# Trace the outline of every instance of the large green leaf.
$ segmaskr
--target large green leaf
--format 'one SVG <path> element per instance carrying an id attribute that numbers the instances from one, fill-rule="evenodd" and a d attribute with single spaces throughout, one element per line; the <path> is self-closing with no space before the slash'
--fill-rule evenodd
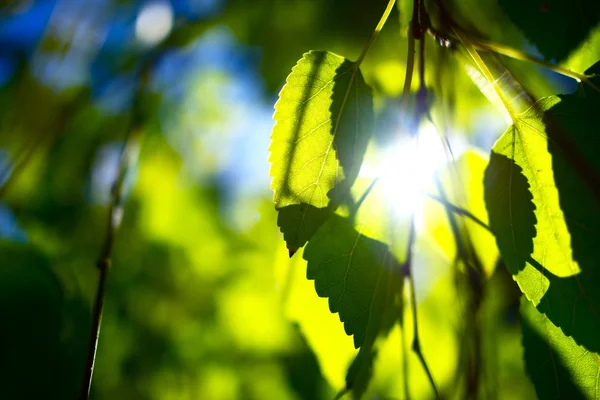
<path id="1" fill-rule="evenodd" d="M 600 399 L 600 357 L 595 353 L 591 352 L 579 345 L 571 338 L 564 335 L 547 317 L 536 310 L 531 303 L 522 298 L 520 308 L 522 319 L 524 357 L 527 372 L 535 387 L 539 399 Z"/>
<path id="2" fill-rule="evenodd" d="M 582 42 L 586 39 L 592 29 L 600 20 L 600 2 L 596 0 L 556 0 L 534 1 L 510 0 L 500 0 L 500 4 L 511 19 L 537 47 L 540 52 L 548 59 L 562 60 Z"/>
<path id="3" fill-rule="evenodd" d="M 317 232 L 309 242 L 304 252 L 304 257 L 307 261 L 307 278 L 314 280 L 317 293 L 320 297 L 327 297 L 329 301 L 329 308 L 332 313 L 338 313 L 347 334 L 354 336 L 354 346 L 360 350 L 349 369 L 346 378 L 346 390 L 350 390 L 354 398 L 361 398 L 367 388 L 373 374 L 373 365 L 377 352 L 378 339 L 388 333 L 401 314 L 403 276 L 399 272 L 399 265 L 384 243 L 367 237 L 363 232 L 366 227 L 365 223 L 359 224 L 358 231 L 354 228 L 352 220 L 334 214 Z"/>
<path id="4" fill-rule="evenodd" d="M 600 240 L 600 201 L 598 179 L 600 175 L 600 166 L 594 153 L 599 148 L 595 127 L 595 118 L 600 106 L 600 95 L 587 86 L 585 98 L 579 94 L 543 99 L 530 110 L 517 118 L 514 125 L 501 137 L 494 147 L 493 152 L 507 158 L 511 162 L 504 167 L 491 163 L 485 176 L 490 177 L 503 174 L 509 179 L 485 179 L 486 202 L 490 215 L 491 224 L 504 260 L 525 295 L 565 334 L 592 351 L 600 352 L 600 269 L 596 248 Z"/>
<path id="5" fill-rule="evenodd" d="M 275 205 L 278 211 L 278 222 L 291 255 L 306 243 L 345 197 L 349 188 L 357 177 L 372 130 L 373 116 L 371 91 L 364 81 L 356 63 L 328 52 L 312 51 L 305 54 L 292 70 L 275 106 L 274 124 L 270 153 L 272 184 Z"/>
<path id="6" fill-rule="evenodd" d="M 560 202 L 571 238 L 573 257 L 581 269 L 581 273 L 567 279 L 548 276 L 551 290 L 547 298 L 538 308 L 549 316 L 568 335 L 572 335 L 575 340 L 596 352 L 600 352 L 600 265 L 597 246 L 600 242 L 600 159 L 597 153 L 600 148 L 600 139 L 597 128 L 598 111 L 600 110 L 600 94 L 589 87 L 582 86 L 578 94 L 559 96 L 561 101 L 546 112 L 545 121 L 549 138 L 548 149 L 552 155 L 552 164 Z M 590 75 L 600 70 L 600 62 L 586 72 Z M 593 83 L 600 84 L 600 78 L 594 78 Z"/>
<path id="7" fill-rule="evenodd" d="M 307 278 L 315 281 L 315 288 L 318 295 L 329 299 L 329 308 L 332 313 L 338 313 L 347 334 L 353 336 L 356 349 L 364 344 L 366 338 L 376 336 L 368 333 L 370 324 L 380 324 L 377 317 L 380 310 L 385 308 L 386 296 L 381 295 L 381 287 L 385 287 L 389 279 L 382 280 L 382 276 L 386 276 L 389 270 L 399 271 L 397 263 L 385 244 L 365 236 L 360 230 L 356 230 L 349 219 L 334 214 L 318 231 L 310 241 L 304 252 L 304 257 L 307 261 Z"/>
<path id="8" fill-rule="evenodd" d="M 486 206 L 490 215 L 491 227 L 496 237 L 503 259 L 512 273 L 528 272 L 532 265 L 523 261 L 531 257 L 556 276 L 569 276 L 579 272 L 577 265 L 573 262 L 569 234 L 559 202 L 558 193 L 554 181 L 551 156 L 547 149 L 547 139 L 541 113 L 537 106 L 548 108 L 558 101 L 554 98 L 550 98 L 516 117 L 514 122 L 494 145 L 490 163 L 486 171 L 485 188 Z M 535 210 L 532 218 L 531 209 Z M 529 297 L 533 295 L 525 292 Z"/>

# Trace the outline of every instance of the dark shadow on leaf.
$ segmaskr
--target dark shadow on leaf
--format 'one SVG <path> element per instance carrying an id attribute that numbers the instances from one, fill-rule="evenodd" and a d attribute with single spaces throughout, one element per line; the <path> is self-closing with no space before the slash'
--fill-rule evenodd
<path id="1" fill-rule="evenodd" d="M 286 243 L 291 258 L 296 253 L 299 248 L 303 247 L 316 231 L 320 225 L 324 222 L 331 211 L 330 207 L 320 209 L 310 205 L 303 203 L 286 206 L 281 208 L 276 208 L 278 212 L 277 224 L 284 235 L 284 239 Z M 307 109 L 311 94 L 311 90 L 305 90 L 301 100 L 297 119 L 296 117 L 292 136 L 295 141 L 299 139 L 302 128 L 307 115 Z M 318 71 L 322 68 L 325 58 L 325 53 L 321 52 L 312 52 L 313 58 L 311 70 L 308 76 L 310 80 L 309 86 L 316 85 L 318 80 Z M 289 185 L 289 181 L 292 173 L 292 167 L 288 165 L 282 178 L 283 186 L 281 189 L 285 194 L 293 192 Z M 290 162 L 294 159 L 294 154 L 298 148 L 293 148 L 292 153 L 289 158 Z"/>
<path id="2" fill-rule="evenodd" d="M 571 373 L 561 361 L 561 359 L 552 346 L 552 341 L 549 337 L 543 338 L 533 326 L 530 318 L 538 318 L 541 325 L 547 323 L 544 316 L 539 314 L 527 300 L 523 299 L 521 303 L 522 325 L 522 336 L 524 352 L 524 358 L 526 370 L 534 386 L 539 399 L 587 399 L 572 379 Z M 549 330 L 544 330 L 548 335 Z"/>
<path id="3" fill-rule="evenodd" d="M 318 208 L 304 203 L 286 206 L 278 209 L 277 223 L 284 235 L 284 240 L 286 241 L 290 257 L 292 257 L 316 232 L 319 228 L 328 218 L 333 210 L 332 206 L 325 208 Z"/>
<path id="4" fill-rule="evenodd" d="M 372 94 L 354 63 L 344 59 L 335 70 L 332 80 L 328 80 L 332 71 L 322 70 L 340 62 L 339 57 L 325 52 L 313 51 L 304 56 L 290 76 L 303 77 L 306 81 L 301 88 L 302 96 L 296 104 L 294 114 L 291 153 L 287 156 L 288 164 L 281 179 L 283 185 L 280 191 L 290 204 L 278 209 L 279 213 L 278 224 L 282 231 L 291 254 L 306 244 L 316 230 L 326 219 L 327 213 L 331 213 L 340 204 L 352 204 L 350 189 L 357 177 L 373 128 Z M 299 170 L 291 168 L 293 162 L 296 158 L 296 154 L 306 158 L 306 153 L 311 156 L 302 167 L 317 165 L 305 188 L 292 187 L 292 181 Z M 331 144 L 326 148 L 315 149 L 312 144 L 323 145 L 322 138 L 313 143 L 311 134 L 328 135 L 316 130 L 328 121 L 332 124 L 329 134 L 334 136 L 324 142 Z M 330 109 L 310 108 L 314 101 L 319 101 L 319 94 L 331 85 L 332 94 L 328 101 Z M 328 207 L 317 208 L 312 200 L 314 195 L 324 195 L 327 189 Z M 310 65 L 310 72 L 299 72 L 301 63 Z M 331 157 L 335 154 L 338 162 L 334 168 L 331 164 Z M 316 127 L 306 126 L 308 121 L 314 122 L 319 122 Z M 307 199 L 300 198 L 300 191 L 305 192 Z M 287 86 L 291 84 L 295 78 L 289 78 Z M 301 206 L 288 210 L 283 208 Z"/>
<path id="5" fill-rule="evenodd" d="M 336 121 L 333 144 L 336 151 L 338 161 L 342 168 L 344 177 L 328 194 L 329 198 L 336 204 L 346 204 L 351 197 L 349 192 L 357 177 L 370 139 L 373 133 L 374 125 L 373 107 L 371 90 L 365 83 L 360 70 L 354 70 L 356 63 L 346 60 L 336 71 L 330 109 L 332 119 Z"/>
<path id="6" fill-rule="evenodd" d="M 544 119 L 548 136 L 548 149 L 551 154 L 555 181 L 559 194 L 559 200 L 570 235 L 573 258 L 578 264 L 581 270 L 580 274 L 565 278 L 554 276 L 533 260 L 533 265 L 550 280 L 550 286 L 537 308 L 542 312 L 568 335 L 592 351 L 600 352 L 600 258 L 597 253 L 600 242 L 600 158 L 597 153 L 600 148 L 600 138 L 597 127 L 600 108 L 600 95 L 589 87 L 581 86 L 578 94 L 560 96 L 562 100 L 546 112 Z M 585 74 L 594 74 L 600 67 L 600 63 L 596 63 Z M 600 79 L 592 78 L 595 85 L 600 84 Z"/>
<path id="7" fill-rule="evenodd" d="M 349 391 L 355 399 L 361 398 L 367 388 L 373 372 L 373 365 L 377 352 L 377 339 L 386 336 L 402 315 L 402 292 L 403 278 L 400 265 L 384 243 L 367 237 L 355 229 L 351 219 L 334 214 L 327 220 L 310 241 L 305 250 L 304 257 L 307 261 L 307 278 L 315 281 L 315 288 L 319 297 L 328 297 L 330 312 L 338 313 L 347 334 L 354 336 L 354 346 L 361 349 L 348 369 L 345 389 L 338 394 L 338 398 Z"/>
<path id="8" fill-rule="evenodd" d="M 489 164 L 485 172 L 484 181 L 486 206 L 489 214 L 489 226 L 494 234 L 503 259 L 510 272 L 514 275 L 524 268 L 528 259 L 533 252 L 533 240 L 536 235 L 536 224 L 535 207 L 527 178 L 522 174 L 522 168 L 511 159 L 498 153 L 492 152 Z"/>
<path id="9" fill-rule="evenodd" d="M 549 139 L 548 149 L 552 156 L 552 163 L 556 185 L 559 192 L 559 200 L 570 234 L 574 258 L 584 272 L 600 271 L 600 264 L 598 254 L 598 243 L 600 243 L 600 158 L 598 154 L 600 147 L 600 138 L 597 127 L 600 108 L 600 94 L 583 85 L 580 89 L 584 93 L 560 96 L 562 101 L 546 112 L 544 120 Z M 593 74 L 600 66 L 597 62 L 593 67 L 587 70 L 585 74 Z M 600 79 L 596 78 L 593 83 L 600 84 Z M 600 290 L 600 281 L 597 288 Z"/>
<path id="10" fill-rule="evenodd" d="M 534 259 L 530 259 L 529 263 L 549 280 L 549 286 L 537 307 L 539 311 L 543 313 L 557 326 L 562 329 L 564 334 L 572 337 L 577 343 L 582 345 L 591 351 L 600 352 L 600 315 L 598 308 L 600 301 L 600 291 L 598 287 L 600 280 L 600 274 L 583 271 L 579 274 L 568 277 L 559 277 L 552 274 Z"/>
<path id="11" fill-rule="evenodd" d="M 398 272 L 397 266 L 392 265 L 384 266 L 388 273 L 383 275 L 383 279 L 380 279 L 377 291 L 379 296 L 374 299 L 374 304 L 383 304 L 379 307 L 372 307 L 372 314 L 371 318 L 375 322 L 370 322 L 367 331 L 365 341 L 361 347 L 359 352 L 351 364 L 347 372 L 346 379 L 346 391 L 350 391 L 354 399 L 361 399 L 367 389 L 373 373 L 373 366 L 378 353 L 376 342 L 378 338 L 387 336 L 397 321 L 399 324 L 404 311 L 404 304 L 402 295 L 403 281 L 404 277 Z M 393 258 L 389 260 L 393 263 Z"/>
<path id="12" fill-rule="evenodd" d="M 391 270 L 398 271 L 399 266 L 385 244 L 365 236 L 356 231 L 349 220 L 334 214 L 321 227 L 307 246 L 304 252 L 304 258 L 307 262 L 307 278 L 315 281 L 315 288 L 318 295 L 329 299 L 329 308 L 332 313 L 338 313 L 348 335 L 353 335 L 355 347 L 360 347 L 364 343 L 371 320 L 373 300 L 379 298 L 382 286 L 391 282 L 379 277 Z"/>
<path id="13" fill-rule="evenodd" d="M 295 121 L 292 138 L 293 136 L 294 142 L 300 138 L 300 133 L 307 115 L 307 110 L 311 94 L 311 90 L 304 90 L 303 96 L 300 102 L 298 116 Z M 313 52 L 313 62 L 310 73 L 308 74 L 310 86 L 316 85 L 318 78 L 318 71 L 321 69 L 325 59 L 325 53 L 317 52 Z M 289 186 L 289 182 L 292 171 L 291 167 L 289 166 L 285 169 L 285 173 L 282 179 L 284 185 L 282 189 L 284 191 L 291 192 L 291 188 Z M 298 150 L 294 148 L 289 159 L 291 162 L 294 158 L 294 153 Z"/>

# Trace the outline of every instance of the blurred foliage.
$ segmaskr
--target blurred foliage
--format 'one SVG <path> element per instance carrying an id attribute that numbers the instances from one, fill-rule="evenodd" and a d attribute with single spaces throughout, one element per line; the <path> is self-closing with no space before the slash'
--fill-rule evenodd
<path id="1" fill-rule="evenodd" d="M 296 61 L 308 50 L 328 50 L 355 62 L 388 1 L 330 0 L 89 0 L 6 0 L 0 1 L 0 355 L 0 399 L 69 399 L 78 397 L 99 270 L 95 266 L 105 237 L 113 182 L 117 177 L 121 153 L 133 129 L 140 134 L 140 157 L 126 173 L 122 224 L 116 236 L 91 396 L 95 399 L 330 399 L 346 385 L 348 369 L 358 352 L 327 299 L 318 297 L 306 268 L 312 257 L 309 247 L 291 258 L 277 226 L 270 185 L 268 151 L 275 98 Z M 381 169 L 387 171 L 355 214 L 347 203 L 334 217 L 365 225 L 364 241 L 403 262 L 407 243 L 406 203 L 415 200 L 406 188 L 418 181 L 428 192 L 468 209 L 485 224 L 488 220 L 482 183 L 491 145 L 509 125 L 492 90 L 453 42 L 444 47 L 428 35 L 425 78 L 430 94 L 430 116 L 438 131 L 446 135 L 458 161 L 449 169 L 438 141 L 428 153 L 393 147 L 409 109 L 401 109 L 407 50 L 406 33 L 412 1 L 400 1 L 361 67 L 361 82 L 371 86 L 377 123 L 373 143 L 365 149 L 363 169 L 351 172 L 353 200 L 359 200 Z M 504 266 L 491 233 L 471 220 L 460 219 L 461 230 L 470 232 L 474 257 L 481 261 L 485 291 L 474 293 L 467 267 L 457 261 L 458 247 L 446 206 L 428 197 L 417 208 L 414 262 L 422 350 L 440 390 L 450 398 L 459 398 L 469 387 L 469 374 L 477 373 L 479 398 L 533 398 L 536 390 L 525 373 L 522 338 L 540 343 L 540 314 L 526 304 L 526 323 L 521 327 L 518 288 Z M 375 339 L 366 325 L 362 340 L 371 346 L 362 355 L 372 363 L 365 398 L 434 398 L 427 378 L 410 346 L 413 338 L 411 309 L 396 301 L 393 318 L 376 309 L 370 311 L 387 323 L 384 338 Z M 451 2 L 456 20 L 475 34 L 528 51 L 549 55 L 496 0 Z M 532 64 L 484 54 L 503 84 L 534 98 L 577 90 L 572 81 Z M 589 25 L 589 39 L 579 38 L 576 50 L 555 56 L 579 73 L 599 59 L 600 28 Z M 468 370 L 474 363 L 465 357 L 478 342 L 478 371 Z M 357 280 L 377 286 L 375 271 L 363 271 Z M 569 387 L 571 361 L 567 358 L 560 384 Z M 556 354 L 581 346 L 561 338 Z M 411 171 L 432 170 L 426 180 Z M 441 23 L 441 17 L 432 11 L 432 22 Z M 548 335 L 562 334 L 554 324 Z M 367 303 L 380 299 L 366 292 Z M 323 249 L 334 247 L 323 237 Z M 384 157 L 390 147 L 396 156 Z M 477 319 L 470 314 L 476 303 Z"/>

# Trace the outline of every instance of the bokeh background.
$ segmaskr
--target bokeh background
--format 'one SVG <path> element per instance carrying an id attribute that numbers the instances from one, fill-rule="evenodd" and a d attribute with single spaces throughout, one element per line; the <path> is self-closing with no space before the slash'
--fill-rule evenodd
<path id="1" fill-rule="evenodd" d="M 129 166 L 124 187 L 124 216 L 114 247 L 92 393 L 93 399 L 331 399 L 343 386 L 345 371 L 355 352 L 336 315 L 329 314 L 326 300 L 318 298 L 306 277 L 301 252 L 289 261 L 271 200 L 268 154 L 273 105 L 290 69 L 306 50 L 323 48 L 355 60 L 388 1 L 330 0 L 0 0 L 0 399 L 75 399 L 79 389 L 98 273 L 95 265 L 105 236 L 111 188 L 119 169 L 119 158 L 127 137 L 135 129 L 140 148 L 139 158 Z M 460 163 L 471 207 L 485 220 L 481 183 L 489 149 L 508 124 L 481 77 L 452 46 L 443 48 L 428 38 L 427 86 L 435 87 L 432 106 L 434 120 L 447 131 Z M 441 387 L 450 394 L 460 384 L 465 319 L 463 289 L 451 268 L 456 249 L 442 207 L 424 200 L 419 228 L 417 273 L 424 352 Z M 496 268 L 497 251 L 493 240 L 478 232 L 490 282 L 481 312 L 485 365 L 481 367 L 487 398 L 531 398 L 535 394 L 524 373 L 518 321 L 518 291 L 502 268 Z M 406 26 L 411 14 L 406 2 L 400 2 L 363 65 L 365 79 L 375 90 L 378 129 L 372 153 L 377 161 L 395 137 L 402 112 L 399 107 L 406 62 Z M 399 343 L 410 340 L 411 329 L 394 328 L 382 350 L 369 398 L 402 398 L 408 386 L 416 399 L 433 396 L 414 358 Z M 456 15 L 497 40 L 536 52 L 491 0 L 458 2 Z M 535 97 L 574 89 L 574 82 L 538 68 L 505 60 Z M 397 168 L 384 196 L 402 205 L 411 182 L 401 172 L 412 164 L 384 164 L 384 168 Z M 442 167 L 445 159 L 435 139 L 422 158 L 429 175 Z M 586 52 L 570 58 L 565 64 L 581 72 L 593 62 Z M 365 180 L 377 174 L 365 168 Z"/>

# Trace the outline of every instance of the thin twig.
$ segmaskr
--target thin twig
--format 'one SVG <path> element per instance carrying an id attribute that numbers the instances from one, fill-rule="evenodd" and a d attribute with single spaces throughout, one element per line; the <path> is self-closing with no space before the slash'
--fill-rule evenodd
<path id="1" fill-rule="evenodd" d="M 374 187 L 379 180 L 380 179 L 379 177 L 375 177 L 371 182 L 367 188 L 363 193 L 356 203 L 354 204 L 353 208 L 350 213 L 351 215 L 355 215 L 358 211 L 361 206 L 371 192 Z"/>
<path id="2" fill-rule="evenodd" d="M 422 353 L 418 328 L 418 319 L 416 295 L 414 280 L 414 276 L 412 270 L 412 255 L 415 237 L 414 214 L 411 217 L 409 232 L 409 238 L 406 259 L 402 269 L 410 286 L 411 300 L 411 307 L 413 319 L 413 335 L 412 350 L 417 356 L 426 374 L 437 399 L 441 399 L 441 398 L 434 380 L 427 363 Z"/>
<path id="3" fill-rule="evenodd" d="M 458 251 L 456 261 L 461 260 L 467 265 L 466 275 L 469 286 L 473 295 L 470 310 L 473 312 L 468 315 L 468 323 L 466 323 L 466 329 L 471 331 L 472 335 L 471 340 L 475 364 L 472 357 L 467 357 L 468 361 L 467 376 L 467 386 L 468 398 L 476 399 L 478 394 L 479 376 L 479 366 L 481 342 L 481 338 L 479 328 L 478 315 L 483 297 L 483 283 L 481 279 L 483 268 L 479 259 L 476 254 L 471 238 L 467 229 L 464 225 L 460 227 L 451 209 L 447 207 L 446 212 L 456 243 Z M 449 204 L 447 196 L 439 177 L 436 177 L 436 184 L 440 195 L 440 199 L 443 204 Z"/>
<path id="4" fill-rule="evenodd" d="M 457 214 L 468 218 L 477 224 L 490 232 L 491 232 L 490 227 L 481 220 L 474 215 L 472 213 L 465 209 L 455 205 L 437 195 L 428 192 L 427 196 L 432 199 L 444 206 L 451 211 Z"/>
<path id="5" fill-rule="evenodd" d="M 362 62 L 364 58 L 370 49 L 370 48 L 382 29 L 386 22 L 390 14 L 393 9 L 396 0 L 389 0 L 387 6 L 371 36 L 366 44 L 363 49 L 356 63 L 357 69 Z"/>
<path id="6" fill-rule="evenodd" d="M 409 386 L 408 382 L 409 370 L 408 356 L 407 358 L 408 353 L 406 340 L 406 336 L 404 319 L 404 301 L 401 308 L 400 322 L 401 328 L 400 330 L 401 340 L 402 364 L 403 368 L 403 385 L 404 397 L 406 400 L 410 400 Z"/>
<path id="7" fill-rule="evenodd" d="M 102 263 L 98 262 L 97 266 L 100 271 L 97 293 L 96 293 L 92 315 L 92 324 L 88 342 L 86 364 L 80 390 L 79 400 L 89 399 L 91 388 L 92 377 L 95 364 L 95 359 L 100 331 L 104 303 L 105 285 L 110 259 L 104 259 Z"/>
<path id="8" fill-rule="evenodd" d="M 416 6 L 413 6 L 413 16 L 408 28 L 407 51 L 407 62 L 404 83 L 402 95 L 402 111 L 405 112 L 408 104 L 408 99 L 410 92 L 414 70 L 415 41 L 415 34 L 414 32 L 417 19 L 417 10 Z"/>
<path id="9" fill-rule="evenodd" d="M 137 118 L 134 114 L 133 128 L 129 133 L 121 154 L 119 172 L 112 188 L 112 198 L 107 221 L 107 228 L 103 246 L 100 253 L 96 265 L 99 270 L 99 280 L 92 313 L 92 324 L 88 343 L 86 363 L 81 385 L 79 399 L 84 400 L 89 399 L 97 349 L 102 319 L 105 294 L 105 288 L 108 271 L 110 267 L 115 235 L 121 223 L 123 215 L 123 190 L 129 168 L 138 157 L 139 153 Z"/>
<path id="10" fill-rule="evenodd" d="M 414 68 L 414 50 L 415 40 L 419 40 L 420 46 L 418 72 L 420 81 L 419 96 L 417 96 L 417 102 L 414 128 L 416 129 L 422 117 L 426 112 L 427 104 L 426 104 L 424 75 L 425 69 L 424 44 L 424 31 L 428 26 L 428 17 L 423 4 L 422 0 L 413 0 L 413 16 L 409 27 L 407 68 L 403 93 L 403 104 L 404 112 L 407 103 L 411 85 Z M 412 265 L 412 257 L 415 237 L 414 209 L 411 213 L 406 258 L 402 266 L 402 272 L 410 286 L 411 302 L 411 307 L 413 319 L 413 335 L 412 350 L 417 356 L 428 378 L 437 399 L 441 398 L 434 380 L 427 363 L 421 351 L 418 323 L 416 295 Z M 417 132 L 410 132 L 414 136 L 418 138 Z"/>
<path id="11" fill-rule="evenodd" d="M 419 69 L 418 67 L 420 85 L 419 89 L 420 91 L 424 91 L 426 90 L 425 83 L 425 41 L 423 37 L 419 42 Z"/>

